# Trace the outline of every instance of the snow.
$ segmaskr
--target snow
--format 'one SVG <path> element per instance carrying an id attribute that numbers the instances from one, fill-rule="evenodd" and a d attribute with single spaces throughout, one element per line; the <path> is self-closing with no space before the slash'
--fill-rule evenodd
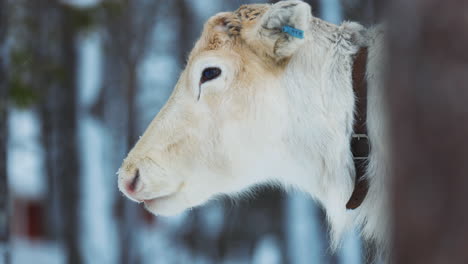
<path id="1" fill-rule="evenodd" d="M 101 80 L 100 73 L 102 57 L 101 42 L 99 32 L 89 32 L 79 37 L 79 62 L 81 66 L 78 73 L 79 97 L 79 125 L 80 155 L 82 179 L 81 197 L 82 227 L 81 245 L 86 263 L 117 263 L 118 236 L 116 223 L 113 214 L 113 204 L 117 190 L 117 186 L 114 165 L 107 153 L 111 151 L 112 139 L 102 124 L 91 116 L 87 110 L 97 98 Z M 40 124 L 36 113 L 32 110 L 11 109 L 9 122 L 10 132 L 8 170 L 10 183 L 14 194 L 24 197 L 38 198 L 44 195 L 45 185 L 42 149 L 40 145 Z M 156 24 L 154 38 L 158 43 L 148 54 L 139 70 L 139 76 L 142 86 L 137 99 L 140 113 L 139 122 L 142 126 L 146 126 L 159 110 L 168 98 L 177 79 L 179 69 L 174 53 L 175 34 L 169 31 L 173 28 L 174 21 L 165 19 Z M 319 209 L 307 194 L 293 193 L 287 197 L 286 214 L 286 239 L 292 263 L 325 263 L 330 254 L 319 218 Z M 142 257 L 142 263 L 212 263 L 204 256 L 194 255 L 179 245 L 175 238 L 178 232 L 185 227 L 188 211 L 178 216 L 168 218 L 158 217 L 156 225 L 134 227 L 138 237 L 137 241 Z M 13 263 L 43 263 L 52 264 L 66 262 L 63 250 L 59 244 L 45 241 L 30 241 L 14 237 L 12 246 Z M 257 264 L 273 264 L 282 262 L 278 238 L 273 235 L 267 235 L 260 240 L 254 249 L 252 263 Z M 217 237 L 223 226 L 224 218 L 222 205 L 216 201 L 204 206 L 200 228 L 212 238 Z M 363 262 L 361 244 L 357 231 L 351 231 L 344 239 L 343 246 L 338 253 L 338 263 L 354 264 Z M 226 8 L 226 3 L 213 0 L 190 1 L 198 20 L 203 21 L 214 13 Z M 335 23 L 342 21 L 340 0 L 323 0 L 320 12 L 325 20 Z M 233 249 L 222 263 L 243 263 L 250 262 L 249 253 L 242 249 L 237 250 Z M 86 7 L 96 4 L 100 0 L 66 0 L 71 4 Z"/>
<path id="2" fill-rule="evenodd" d="M 45 241 L 33 241 L 22 239 L 17 239 L 17 238 L 12 241 L 12 264 L 23 264 L 27 263 L 42 264 L 60 264 L 65 263 L 65 255 L 63 254 L 63 250 L 58 243 L 53 243 Z"/>
<path id="3" fill-rule="evenodd" d="M 42 160 L 42 149 L 40 143 L 40 124 L 36 113 L 32 110 L 23 110 L 14 108 L 9 111 L 9 131 L 8 154 L 8 159 L 7 163 L 8 169 L 9 184 L 13 194 L 25 198 L 37 198 L 42 197 L 46 189 L 46 182 Z"/>
<path id="4" fill-rule="evenodd" d="M 277 238 L 271 235 L 267 235 L 260 241 L 254 251 L 252 262 L 254 264 L 278 264 L 282 263 L 281 260 L 281 253 L 280 255 L 281 250 L 279 246 L 279 243 Z"/>

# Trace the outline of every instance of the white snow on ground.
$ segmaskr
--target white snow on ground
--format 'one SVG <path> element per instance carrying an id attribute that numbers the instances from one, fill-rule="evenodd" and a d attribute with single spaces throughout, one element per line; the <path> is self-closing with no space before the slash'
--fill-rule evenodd
<path id="1" fill-rule="evenodd" d="M 8 162 L 7 160 L 9 182 L 12 193 L 16 196 L 20 196 L 24 198 L 37 198 L 44 195 L 46 181 L 44 177 L 42 163 L 42 150 L 40 144 L 40 126 L 36 113 L 31 110 L 20 110 L 16 108 L 11 108 L 9 114 L 9 130 L 8 153 Z"/>
<path id="2" fill-rule="evenodd" d="M 61 247 L 57 243 L 53 243 L 45 241 L 34 241 L 22 239 L 15 238 L 12 242 L 12 264 L 61 264 L 65 263 L 65 256 Z"/>
<path id="3" fill-rule="evenodd" d="M 252 261 L 252 264 L 281 264 L 281 251 L 278 240 L 274 236 L 268 235 L 263 237 L 258 244 L 255 249 Z"/>

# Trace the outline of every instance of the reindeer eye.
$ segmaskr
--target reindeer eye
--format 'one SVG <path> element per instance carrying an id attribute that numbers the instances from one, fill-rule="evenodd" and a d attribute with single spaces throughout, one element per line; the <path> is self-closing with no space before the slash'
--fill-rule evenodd
<path id="1" fill-rule="evenodd" d="M 202 74 L 200 81 L 200 84 L 203 84 L 204 82 L 212 80 L 218 77 L 221 73 L 221 69 L 220 69 L 216 67 L 210 67 L 203 70 Z"/>

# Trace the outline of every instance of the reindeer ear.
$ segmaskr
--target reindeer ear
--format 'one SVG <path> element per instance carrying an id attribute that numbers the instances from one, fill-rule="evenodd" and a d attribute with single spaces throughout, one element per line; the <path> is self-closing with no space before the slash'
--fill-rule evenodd
<path id="1" fill-rule="evenodd" d="M 300 1 L 281 1 L 271 6 L 262 16 L 256 24 L 251 30 L 244 30 L 247 32 L 242 32 L 247 42 L 256 46 L 260 44 L 265 53 L 278 60 L 291 56 L 304 42 L 304 40 L 307 36 L 307 32 L 312 15 L 311 12 L 311 8 L 307 3 Z M 298 35 L 285 32 L 285 28 L 292 30 L 304 31 L 303 39 Z"/>

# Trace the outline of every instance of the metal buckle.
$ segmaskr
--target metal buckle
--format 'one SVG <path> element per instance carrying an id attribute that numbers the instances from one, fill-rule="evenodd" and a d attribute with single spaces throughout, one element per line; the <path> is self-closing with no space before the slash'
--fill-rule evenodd
<path id="1" fill-rule="evenodd" d="M 365 134 L 352 134 L 352 138 L 357 138 L 359 140 L 362 138 L 364 138 L 368 140 L 368 136 Z"/>
<path id="2" fill-rule="evenodd" d="M 369 139 L 367 135 L 365 134 L 353 134 L 352 137 L 351 146 L 353 154 L 353 159 L 356 160 L 363 160 L 367 159 L 370 152 L 370 148 Z M 367 148 L 366 150 L 363 150 L 362 144 L 365 144 Z M 360 149 L 358 145 L 362 146 L 361 147 Z"/>

